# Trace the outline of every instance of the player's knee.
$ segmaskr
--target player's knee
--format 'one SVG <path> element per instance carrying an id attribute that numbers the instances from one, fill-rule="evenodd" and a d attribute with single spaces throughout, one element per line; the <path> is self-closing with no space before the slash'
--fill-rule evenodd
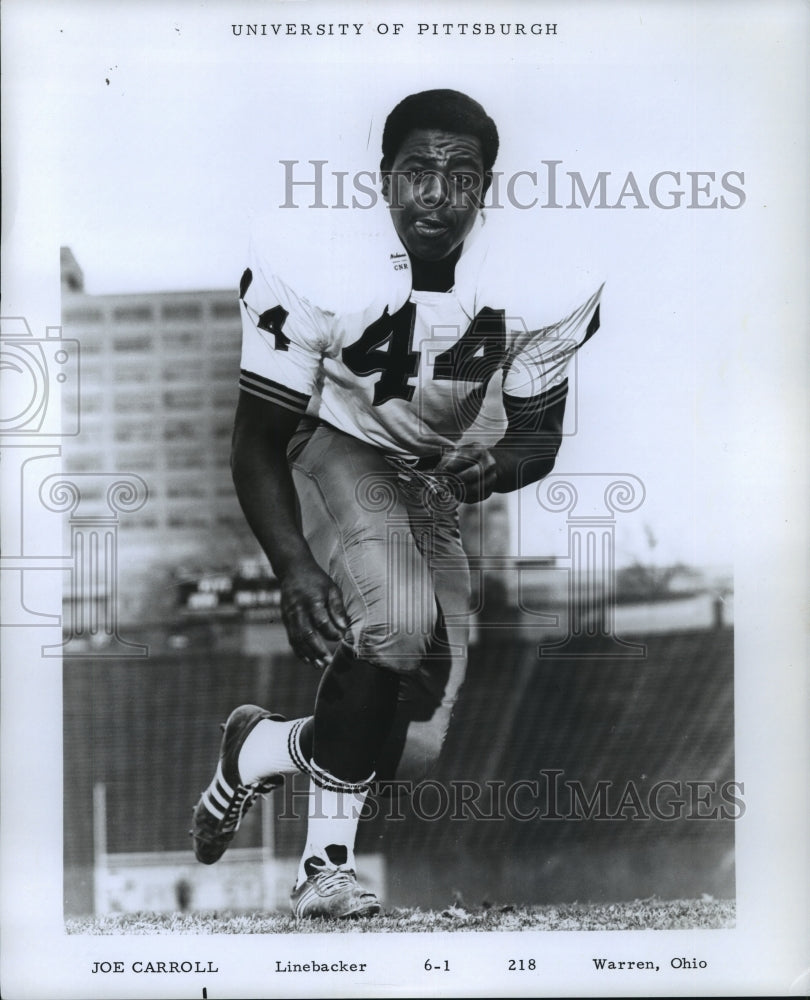
<path id="1" fill-rule="evenodd" d="M 360 633 L 357 650 L 359 656 L 384 669 L 403 674 L 411 674 L 418 670 L 427 651 L 432 627 L 432 622 L 424 632 L 390 625 L 368 625 Z"/>

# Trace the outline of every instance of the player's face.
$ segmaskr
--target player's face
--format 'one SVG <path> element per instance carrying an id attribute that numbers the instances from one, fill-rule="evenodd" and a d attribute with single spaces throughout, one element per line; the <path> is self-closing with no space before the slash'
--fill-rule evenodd
<path id="1" fill-rule="evenodd" d="M 383 193 L 391 211 L 392 219 L 399 238 L 412 256 L 426 261 L 438 261 L 444 259 L 460 246 L 473 227 L 485 190 L 483 158 L 480 141 L 477 137 L 431 129 L 412 131 L 403 141 L 383 182 Z"/>

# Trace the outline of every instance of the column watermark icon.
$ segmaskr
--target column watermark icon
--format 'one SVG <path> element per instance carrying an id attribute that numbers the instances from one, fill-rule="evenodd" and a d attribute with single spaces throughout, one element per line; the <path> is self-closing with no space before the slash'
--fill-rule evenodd
<path id="1" fill-rule="evenodd" d="M 638 477 L 628 474 L 582 473 L 550 476 L 538 485 L 537 494 L 539 505 L 551 513 L 567 512 L 568 538 L 568 554 L 560 562 L 567 563 L 569 620 L 567 636 L 560 641 L 542 644 L 539 648 L 540 657 L 574 657 L 579 658 L 646 657 L 646 646 L 624 640 L 615 633 L 615 550 L 616 514 L 634 512 L 645 500 L 645 487 Z M 590 651 L 583 647 L 583 640 L 599 640 Z"/>
<path id="2" fill-rule="evenodd" d="M 78 473 L 70 475 L 58 474 L 47 477 L 40 486 L 40 498 L 44 507 L 52 512 L 69 514 L 70 538 L 70 583 L 67 595 L 72 609 L 67 634 L 61 643 L 43 647 L 43 656 L 88 656 L 87 642 L 101 644 L 94 655 L 139 657 L 148 655 L 148 646 L 126 641 L 118 633 L 118 537 L 119 515 L 138 511 L 148 500 L 148 488 L 143 479 L 135 474 L 99 473 Z M 104 500 L 100 508 L 98 501 L 99 486 Z"/>

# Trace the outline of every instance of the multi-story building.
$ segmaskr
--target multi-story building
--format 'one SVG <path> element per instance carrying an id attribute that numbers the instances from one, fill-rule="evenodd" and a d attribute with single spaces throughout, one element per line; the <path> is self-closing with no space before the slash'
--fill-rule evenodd
<path id="1" fill-rule="evenodd" d="M 137 605 L 138 592 L 163 571 L 173 569 L 195 571 L 235 565 L 239 558 L 258 554 L 257 546 L 240 510 L 229 474 L 230 439 L 237 393 L 241 334 L 236 290 L 86 295 L 82 273 L 69 248 L 62 249 L 63 334 L 80 342 L 80 433 L 65 447 L 65 469 L 74 473 L 135 473 L 147 483 L 148 500 L 139 510 L 120 516 L 119 559 L 123 607 Z"/>

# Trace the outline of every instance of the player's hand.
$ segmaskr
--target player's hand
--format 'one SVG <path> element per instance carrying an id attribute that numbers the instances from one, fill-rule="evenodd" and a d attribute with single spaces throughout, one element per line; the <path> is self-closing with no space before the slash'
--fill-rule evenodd
<path id="1" fill-rule="evenodd" d="M 486 499 L 493 491 L 496 481 L 496 462 L 488 448 L 477 442 L 472 442 L 444 455 L 433 472 L 438 475 L 446 475 L 451 489 L 455 492 L 461 502 L 476 503 Z"/>
<path id="2" fill-rule="evenodd" d="M 300 658 L 322 669 L 328 664 L 331 654 L 327 644 L 336 642 L 345 636 L 349 628 L 349 621 L 339 589 L 331 579 L 313 560 L 293 569 L 280 581 L 281 593 L 281 613 L 291 647 Z"/>

